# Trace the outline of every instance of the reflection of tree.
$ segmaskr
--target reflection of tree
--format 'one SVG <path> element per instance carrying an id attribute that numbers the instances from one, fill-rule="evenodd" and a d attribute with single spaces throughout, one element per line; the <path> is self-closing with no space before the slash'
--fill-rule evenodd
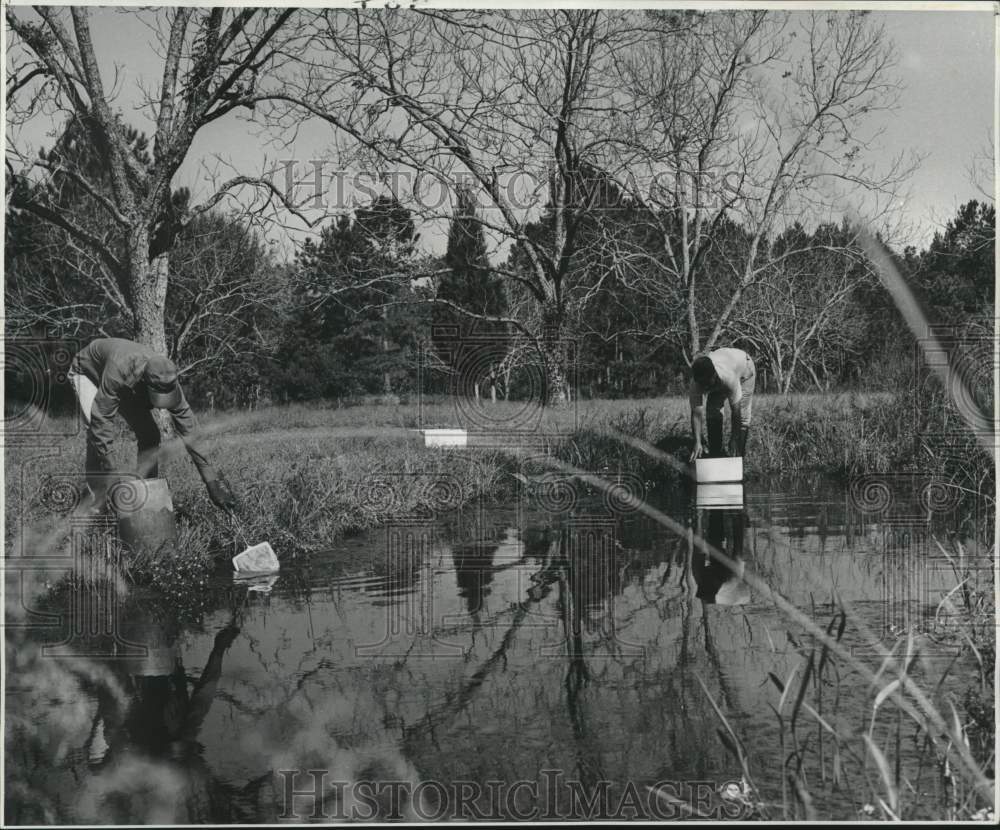
<path id="1" fill-rule="evenodd" d="M 492 580 L 494 555 L 498 549 L 498 545 L 486 545 L 473 544 L 452 547 L 452 556 L 459 596 L 464 600 L 469 615 L 477 620 L 484 607 L 486 598 L 490 595 L 490 584 Z"/>
<path id="2" fill-rule="evenodd" d="M 620 593 L 622 586 L 619 549 L 615 542 L 616 535 L 613 528 L 600 524 L 595 526 L 570 524 L 565 531 L 565 556 L 568 574 L 569 592 L 561 592 L 560 597 L 567 596 L 575 603 L 572 616 L 576 625 L 583 624 L 589 632 L 600 626 L 599 617 L 602 611 L 605 618 L 603 629 L 605 634 L 613 632 L 613 597 Z"/>
<path id="3" fill-rule="evenodd" d="M 505 667 L 508 653 L 515 641 L 517 633 L 534 608 L 550 594 L 552 585 L 559 580 L 559 538 L 557 534 L 551 540 L 543 555 L 539 537 L 535 537 L 531 555 L 541 561 L 539 569 L 530 575 L 531 585 L 524 600 L 517 605 L 510 625 L 501 638 L 500 644 L 469 678 L 454 696 L 444 703 L 432 709 L 422 718 L 404 729 L 404 741 L 410 743 L 435 730 L 438 725 L 449 722 L 470 703 L 476 692 L 497 667 Z M 527 545 L 525 545 L 525 558 L 527 558 Z"/>
<path id="4" fill-rule="evenodd" d="M 593 585 L 593 579 L 582 578 L 585 567 L 571 555 L 559 576 L 559 601 L 564 639 L 567 650 L 567 669 L 564 683 L 566 691 L 566 704 L 577 749 L 577 777 L 589 792 L 600 781 L 605 780 L 599 751 L 594 748 L 590 739 L 582 705 L 581 692 L 591 683 L 591 674 L 585 657 L 580 615 L 585 614 L 586 601 L 577 590 L 578 586 L 588 587 Z"/>

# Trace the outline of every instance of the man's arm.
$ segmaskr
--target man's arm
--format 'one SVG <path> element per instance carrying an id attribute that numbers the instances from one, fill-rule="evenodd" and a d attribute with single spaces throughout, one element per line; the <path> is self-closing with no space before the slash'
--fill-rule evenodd
<path id="1" fill-rule="evenodd" d="M 704 392 L 696 382 L 692 381 L 689 388 L 689 402 L 691 409 L 691 425 L 694 442 L 692 452 L 689 460 L 693 461 L 702 455 L 702 434 L 704 427 Z"/>
<path id="2" fill-rule="evenodd" d="M 189 740 L 195 740 L 215 698 L 215 692 L 222 674 L 222 661 L 225 654 L 239 633 L 239 628 L 232 624 L 216 635 L 213 648 L 201 676 L 197 682 L 191 696 L 183 725 L 184 737 Z"/>
<path id="3" fill-rule="evenodd" d="M 208 460 L 202 451 L 196 439 L 197 429 L 197 421 L 182 391 L 180 402 L 170 412 L 176 431 L 181 438 L 207 489 L 211 500 L 220 509 L 231 511 L 237 508 L 237 501 L 227 481 Z"/>
<path id="4" fill-rule="evenodd" d="M 176 432 L 183 442 L 187 451 L 203 480 L 207 483 L 211 479 L 215 478 L 210 464 L 200 447 L 196 437 L 198 425 L 193 412 L 182 392 L 180 401 L 177 406 L 169 410 Z"/>

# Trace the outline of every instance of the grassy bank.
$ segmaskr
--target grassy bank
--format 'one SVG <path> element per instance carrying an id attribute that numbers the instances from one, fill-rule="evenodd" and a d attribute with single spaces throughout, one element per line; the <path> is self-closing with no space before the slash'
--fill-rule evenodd
<path id="1" fill-rule="evenodd" d="M 201 416 L 203 443 L 210 458 L 228 477 L 241 500 L 243 530 L 249 539 L 267 539 L 289 552 L 326 546 L 345 533 L 369 528 L 425 510 L 445 511 L 478 497 L 501 498 L 511 493 L 522 460 L 509 450 L 487 447 L 459 452 L 425 449 L 418 428 L 462 425 L 473 431 L 506 432 L 517 426 L 533 438 L 529 455 L 547 452 L 579 468 L 598 473 L 635 472 L 649 479 L 676 476 L 691 450 L 687 400 L 678 397 L 644 400 L 588 401 L 536 412 L 512 401 L 478 405 L 454 402 L 338 408 L 300 405 Z M 938 453 L 918 436 L 920 420 L 904 399 L 891 395 L 844 395 L 757 396 L 746 465 L 749 481 L 806 470 L 846 480 L 855 475 L 912 469 L 941 477 L 968 491 L 993 495 L 992 463 L 969 436 L 953 428 L 949 453 Z M 69 417 L 46 423 L 47 432 L 62 437 L 47 438 L 43 448 L 6 448 L 6 513 L 8 541 L 21 525 L 48 520 L 71 507 L 65 492 L 81 482 L 84 436 Z M 179 443 L 174 441 L 160 472 L 170 481 L 175 507 L 190 550 L 230 550 L 238 536 L 208 500 L 203 485 Z M 126 470 L 134 463 L 134 440 L 125 430 L 116 448 L 118 463 Z M 921 412 L 920 419 L 943 419 L 943 404 Z M 642 448 L 646 443 L 675 460 L 677 466 Z"/>

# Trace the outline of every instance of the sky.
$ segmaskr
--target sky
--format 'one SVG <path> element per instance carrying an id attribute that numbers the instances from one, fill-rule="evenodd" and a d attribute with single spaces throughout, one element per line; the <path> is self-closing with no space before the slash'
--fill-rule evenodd
<path id="1" fill-rule="evenodd" d="M 884 24 L 900 55 L 897 73 L 905 85 L 896 111 L 877 115 L 884 130 L 876 160 L 885 161 L 903 150 L 919 153 L 923 161 L 909 182 L 907 198 L 901 207 L 907 228 L 905 242 L 923 247 L 964 201 L 981 196 L 968 172 L 976 155 L 992 145 L 995 119 L 995 78 L 996 60 L 994 15 L 989 3 L 974 11 L 957 10 L 877 11 L 872 15 Z M 323 153 L 329 133 L 319 125 L 305 124 L 296 141 L 287 151 L 263 147 L 240 120 L 227 116 L 199 135 L 174 185 L 187 185 L 197 194 L 210 188 L 206 164 L 226 179 L 236 171 L 256 176 L 288 158 L 298 158 L 305 163 Z M 158 75 L 159 61 L 150 48 L 150 32 L 130 16 L 106 8 L 93 8 L 92 27 L 107 86 L 116 67 L 121 89 L 119 104 L 139 128 L 143 126 L 140 113 L 132 115 L 138 82 L 152 88 Z M 47 144 L 46 136 L 53 128 L 52 122 L 38 122 L 19 137 L 38 146 Z M 444 236 L 440 228 L 424 228 L 423 240 L 435 252 L 443 246 Z M 993 181 L 982 183 L 992 193 Z"/>

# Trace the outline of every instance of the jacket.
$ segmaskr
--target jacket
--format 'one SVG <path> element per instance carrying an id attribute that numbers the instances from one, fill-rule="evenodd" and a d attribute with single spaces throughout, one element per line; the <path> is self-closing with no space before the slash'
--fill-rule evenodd
<path id="1" fill-rule="evenodd" d="M 119 410 L 152 409 L 147 396 L 143 375 L 148 359 L 157 353 L 151 348 L 129 340 L 118 338 L 101 338 L 91 342 L 74 357 L 71 369 L 89 378 L 98 389 L 90 415 L 89 438 L 100 459 L 107 464 L 116 433 L 113 422 Z M 180 403 L 169 411 L 174 427 L 203 478 L 209 465 L 193 438 L 198 423 L 182 391 Z"/>

